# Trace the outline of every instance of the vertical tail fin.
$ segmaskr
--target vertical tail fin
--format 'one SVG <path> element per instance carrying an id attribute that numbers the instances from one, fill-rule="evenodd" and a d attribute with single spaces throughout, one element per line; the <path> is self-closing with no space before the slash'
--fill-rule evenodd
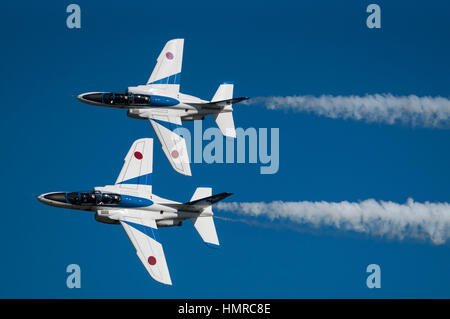
<path id="1" fill-rule="evenodd" d="M 219 248 L 219 242 L 213 218 L 212 206 L 210 205 L 203 209 L 202 213 L 208 212 L 212 215 L 208 216 L 202 216 L 191 218 L 192 223 L 206 245 L 211 248 Z M 198 187 L 195 192 L 191 199 L 191 202 L 197 200 L 207 197 L 210 197 L 212 194 L 212 188 Z"/>
<path id="2" fill-rule="evenodd" d="M 234 122 L 232 113 L 233 109 L 231 104 L 226 106 L 222 109 L 220 113 L 213 115 L 215 121 L 224 136 L 236 138 L 236 134 Z M 231 82 L 223 82 L 219 87 L 216 92 L 211 102 L 215 102 L 232 99 L 233 95 L 234 84 Z"/>

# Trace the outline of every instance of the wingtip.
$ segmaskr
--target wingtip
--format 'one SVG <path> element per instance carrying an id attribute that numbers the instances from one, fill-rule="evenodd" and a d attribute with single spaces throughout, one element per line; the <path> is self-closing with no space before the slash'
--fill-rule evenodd
<path id="1" fill-rule="evenodd" d="M 213 249 L 218 249 L 220 248 L 220 244 L 217 244 L 205 242 L 206 246 Z"/>
<path id="2" fill-rule="evenodd" d="M 171 161 L 169 161 L 173 169 L 180 174 L 186 176 L 192 176 L 192 174 L 191 169 L 189 163 L 188 166 L 186 167 L 181 168 L 176 166 L 176 164 Z M 166 157 L 170 160 L 170 158 L 169 158 L 166 153 Z"/>
<path id="3" fill-rule="evenodd" d="M 169 279 L 168 281 L 161 280 L 154 278 L 153 278 L 154 280 L 160 283 L 168 286 L 172 286 L 173 284 L 170 278 Z"/>
<path id="4" fill-rule="evenodd" d="M 191 171 L 187 172 L 179 172 L 183 175 L 188 176 L 192 176 L 192 175 Z"/>
<path id="5" fill-rule="evenodd" d="M 231 138 L 233 139 L 237 137 L 237 136 L 235 131 L 231 133 L 227 132 L 228 133 L 222 134 L 227 138 Z"/>

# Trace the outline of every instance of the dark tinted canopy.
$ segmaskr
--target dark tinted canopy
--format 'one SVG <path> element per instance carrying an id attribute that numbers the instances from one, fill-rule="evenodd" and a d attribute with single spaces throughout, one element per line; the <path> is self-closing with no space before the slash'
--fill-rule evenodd
<path id="1" fill-rule="evenodd" d="M 72 204 L 75 205 L 115 205 L 119 204 L 121 200 L 121 196 L 117 194 L 107 193 L 102 193 L 98 191 L 94 191 L 90 192 L 75 192 L 67 193 L 67 201 Z"/>

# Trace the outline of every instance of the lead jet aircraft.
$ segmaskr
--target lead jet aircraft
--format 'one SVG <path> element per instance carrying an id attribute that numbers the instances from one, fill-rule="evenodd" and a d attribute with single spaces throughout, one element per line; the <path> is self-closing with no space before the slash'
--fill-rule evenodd
<path id="1" fill-rule="evenodd" d="M 81 94 L 77 97 L 79 101 L 93 105 L 127 109 L 127 115 L 133 118 L 149 120 L 159 139 L 165 154 L 174 169 L 181 174 L 191 176 L 191 172 L 186 144 L 183 137 L 173 132 L 174 128 L 182 125 L 182 121 L 203 120 L 206 115 L 212 115 L 224 136 L 235 138 L 236 134 L 232 111 L 232 104 L 245 100 L 245 97 L 233 98 L 233 82 L 225 82 L 220 85 L 211 101 L 203 100 L 197 97 L 180 93 L 180 83 L 183 53 L 184 39 L 174 39 L 167 42 L 159 56 L 155 67 L 146 84 L 127 88 L 125 93 L 92 92 Z"/>
<path id="2" fill-rule="evenodd" d="M 213 218 L 212 205 L 217 202 L 231 195 L 230 193 L 222 193 L 212 196 L 212 188 L 198 187 L 189 202 L 182 203 L 162 198 L 152 193 L 153 139 L 145 138 L 134 142 L 126 156 L 122 169 L 114 185 L 95 187 L 92 191 L 82 192 L 55 192 L 39 195 L 37 200 L 48 205 L 63 208 L 94 212 L 96 221 L 109 224 L 121 224 L 135 248 L 138 256 L 148 272 L 155 280 L 164 284 L 171 285 L 172 283 L 158 231 L 158 227 L 181 226 L 183 221 L 189 219 L 207 246 L 214 248 L 219 248 L 219 242 Z"/>

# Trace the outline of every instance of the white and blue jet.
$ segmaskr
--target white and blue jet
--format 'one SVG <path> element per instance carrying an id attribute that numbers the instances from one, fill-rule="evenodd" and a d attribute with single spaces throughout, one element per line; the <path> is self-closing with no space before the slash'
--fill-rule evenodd
<path id="1" fill-rule="evenodd" d="M 231 195 L 230 193 L 222 193 L 212 196 L 212 189 L 207 187 L 198 187 L 190 201 L 185 203 L 175 202 L 158 196 L 152 193 L 153 147 L 153 139 L 145 138 L 135 141 L 127 154 L 121 171 L 114 185 L 95 187 L 92 191 L 82 192 L 53 192 L 39 195 L 38 200 L 43 203 L 55 207 L 94 212 L 96 221 L 109 224 L 121 224 L 135 248 L 138 256 L 148 272 L 155 280 L 164 284 L 171 285 L 172 283 L 158 231 L 158 227 L 181 226 L 182 222 L 189 219 L 207 246 L 213 248 L 219 248 L 219 242 L 213 218 L 212 205 L 217 202 Z"/>
<path id="2" fill-rule="evenodd" d="M 233 90 L 234 86 L 232 82 L 224 82 L 219 87 L 211 101 L 207 101 L 194 96 L 180 93 L 180 83 L 183 54 L 184 39 L 174 39 L 167 42 L 158 58 L 157 63 L 146 85 L 128 87 L 124 93 L 98 92 L 92 92 L 81 94 L 77 97 L 79 101 L 93 105 L 127 109 L 127 115 L 133 118 L 149 120 L 159 139 L 165 154 L 175 171 L 190 176 L 191 172 L 186 144 L 182 136 L 173 132 L 174 128 L 182 125 L 182 121 L 202 120 L 207 115 L 212 115 L 224 136 L 235 138 L 236 134 L 232 111 L 232 104 L 248 99 L 244 97 L 233 99 Z"/>

